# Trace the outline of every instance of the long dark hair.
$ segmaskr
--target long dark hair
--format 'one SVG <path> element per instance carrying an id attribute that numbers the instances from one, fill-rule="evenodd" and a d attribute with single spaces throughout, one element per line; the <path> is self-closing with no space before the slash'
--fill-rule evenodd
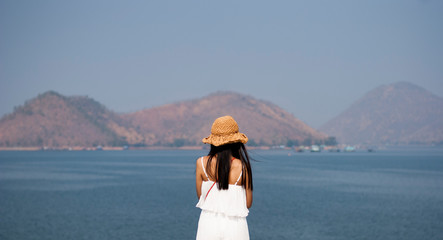
<path id="1" fill-rule="evenodd" d="M 233 157 L 241 160 L 242 166 L 242 185 L 245 189 L 247 185 L 252 191 L 253 186 L 251 166 L 248 154 L 246 149 L 243 143 L 239 142 L 240 143 L 235 143 L 218 146 L 211 145 L 210 151 L 208 155 L 209 157 L 206 166 L 206 171 L 212 179 L 214 179 L 217 181 L 218 189 L 229 189 L 229 176 L 231 165 L 231 157 Z M 214 174 L 212 174 L 211 167 L 211 162 L 216 155 L 216 165 L 215 169 Z M 248 179 L 245 177 L 248 176 Z"/>

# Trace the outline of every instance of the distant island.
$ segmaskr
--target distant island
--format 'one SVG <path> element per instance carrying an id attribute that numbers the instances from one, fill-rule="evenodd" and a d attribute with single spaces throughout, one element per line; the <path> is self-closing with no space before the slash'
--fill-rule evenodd
<path id="1" fill-rule="evenodd" d="M 265 148 L 322 145 L 334 146 L 338 144 L 374 146 L 381 145 L 406 145 L 410 144 L 443 145 L 443 99 L 412 83 L 400 82 L 394 84 L 381 86 L 369 92 L 354 103 L 345 111 L 329 121 L 318 130 L 311 127 L 276 105 L 253 97 L 233 92 L 217 92 L 201 98 L 174 103 L 124 114 L 115 113 L 93 99 L 85 96 L 65 96 L 53 91 L 45 92 L 15 108 L 13 112 L 0 118 L 0 150 L 15 149 L 21 150 L 52 149 L 87 150 L 118 150 L 134 148 L 173 148 L 202 149 L 201 139 L 209 134 L 212 122 L 216 118 L 223 115 L 232 115 L 239 123 L 241 131 L 247 133 L 249 139 L 248 146 Z"/>
<path id="2" fill-rule="evenodd" d="M 241 131 L 247 133 L 249 138 L 248 147 L 308 144 L 324 144 L 331 140 L 327 135 L 312 128 L 274 104 L 256 99 L 252 97 L 232 92 L 218 92 L 199 99 L 175 103 L 126 114 L 117 114 L 91 98 L 83 96 L 77 96 L 67 97 L 53 91 L 48 91 L 28 101 L 22 106 L 16 107 L 13 113 L 7 115 L 0 119 L 0 147 L 6 148 L 51 149 L 97 149 L 143 148 L 182 147 L 192 148 L 198 146 L 202 147 L 201 139 L 209 134 L 212 122 L 216 118 L 223 115 L 232 115 L 239 122 Z"/>

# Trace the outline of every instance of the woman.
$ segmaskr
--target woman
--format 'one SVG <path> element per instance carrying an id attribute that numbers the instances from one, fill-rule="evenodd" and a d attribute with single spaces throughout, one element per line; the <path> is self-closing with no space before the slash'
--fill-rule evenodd
<path id="1" fill-rule="evenodd" d="M 212 126 L 210 136 L 202 140 L 204 143 L 211 144 L 209 155 L 197 159 L 196 164 L 196 189 L 199 200 L 197 207 L 202 209 L 198 225 L 197 235 L 196 238 L 201 240 L 224 239 L 249 239 L 249 235 L 246 217 L 252 204 L 252 192 L 253 188 L 251 167 L 248 155 L 244 145 L 248 140 L 245 134 L 239 132 L 238 126 L 235 120 L 230 116 L 224 116 L 215 120 Z"/>

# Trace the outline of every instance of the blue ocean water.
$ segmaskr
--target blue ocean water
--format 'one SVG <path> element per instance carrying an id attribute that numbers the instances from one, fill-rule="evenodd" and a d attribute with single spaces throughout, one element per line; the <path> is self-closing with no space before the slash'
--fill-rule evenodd
<path id="1" fill-rule="evenodd" d="M 0 152 L 0 239 L 42 239 L 124 239 L 128 240 L 149 239 L 194 239 L 200 210 L 194 207 L 198 200 L 195 191 L 195 161 L 204 151 L 178 151 L 167 151 L 21 152 Z M 374 153 L 361 152 L 349 153 L 298 153 L 283 150 L 269 151 L 249 151 L 253 158 L 254 192 L 254 201 L 248 220 L 251 239 L 443 239 L 443 149 L 439 148 L 381 150 Z"/>

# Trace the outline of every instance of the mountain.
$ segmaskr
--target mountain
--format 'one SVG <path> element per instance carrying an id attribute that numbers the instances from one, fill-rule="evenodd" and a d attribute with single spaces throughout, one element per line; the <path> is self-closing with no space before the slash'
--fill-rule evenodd
<path id="1" fill-rule="evenodd" d="M 230 115 L 234 117 L 238 123 L 241 131 L 249 137 L 251 145 L 257 144 L 262 145 L 275 145 L 286 144 L 289 140 L 301 142 L 307 139 L 316 140 L 320 140 L 325 139 L 326 135 L 315 130 L 279 107 L 271 103 L 253 98 L 253 97 L 231 92 L 218 92 L 208 96 L 198 99 L 170 104 L 150 109 L 146 109 L 122 116 L 127 121 L 144 136 L 146 145 L 157 145 L 180 144 L 180 142 L 191 145 L 200 144 L 202 138 L 209 135 L 212 123 L 218 117 L 226 115 Z"/>
<path id="2" fill-rule="evenodd" d="M 355 144 L 370 144 L 374 145 L 387 144 L 422 144 L 443 143 L 443 98 L 439 97 L 420 87 L 407 82 L 399 82 L 393 84 L 381 86 L 371 91 L 354 103 L 346 110 L 322 126 L 320 130 L 326 133 L 337 137 L 337 140 L 342 143 Z"/>
<path id="3" fill-rule="evenodd" d="M 0 119 L 0 147 L 8 147 L 45 146 L 58 148 L 73 146 L 121 146 L 126 144 L 140 146 L 171 146 L 194 145 L 202 144 L 201 139 L 209 135 L 212 122 L 218 117 L 230 114 L 238 121 L 241 131 L 247 134 L 250 140 L 249 145 L 275 145 L 286 144 L 288 140 L 302 142 L 321 141 L 327 136 L 311 128 L 293 116 L 272 103 L 258 100 L 248 96 L 230 92 L 220 92 L 198 99 L 180 102 L 143 110 L 127 114 L 117 114 L 109 110 L 104 106 L 91 98 L 82 96 L 67 97 L 52 91 L 48 91 L 27 102 L 22 106 L 15 108 L 14 112 Z"/>
<path id="4" fill-rule="evenodd" d="M 91 98 L 80 96 L 70 97 L 66 97 L 52 91 L 49 91 L 27 102 L 22 106 L 15 108 L 14 112 L 0 119 L 0 146 L 6 147 L 13 146 L 49 146 L 53 147 L 74 146 L 120 145 L 128 139 L 140 137 L 132 128 L 126 127 L 123 119 L 118 115 L 110 111 L 105 107 Z"/>

